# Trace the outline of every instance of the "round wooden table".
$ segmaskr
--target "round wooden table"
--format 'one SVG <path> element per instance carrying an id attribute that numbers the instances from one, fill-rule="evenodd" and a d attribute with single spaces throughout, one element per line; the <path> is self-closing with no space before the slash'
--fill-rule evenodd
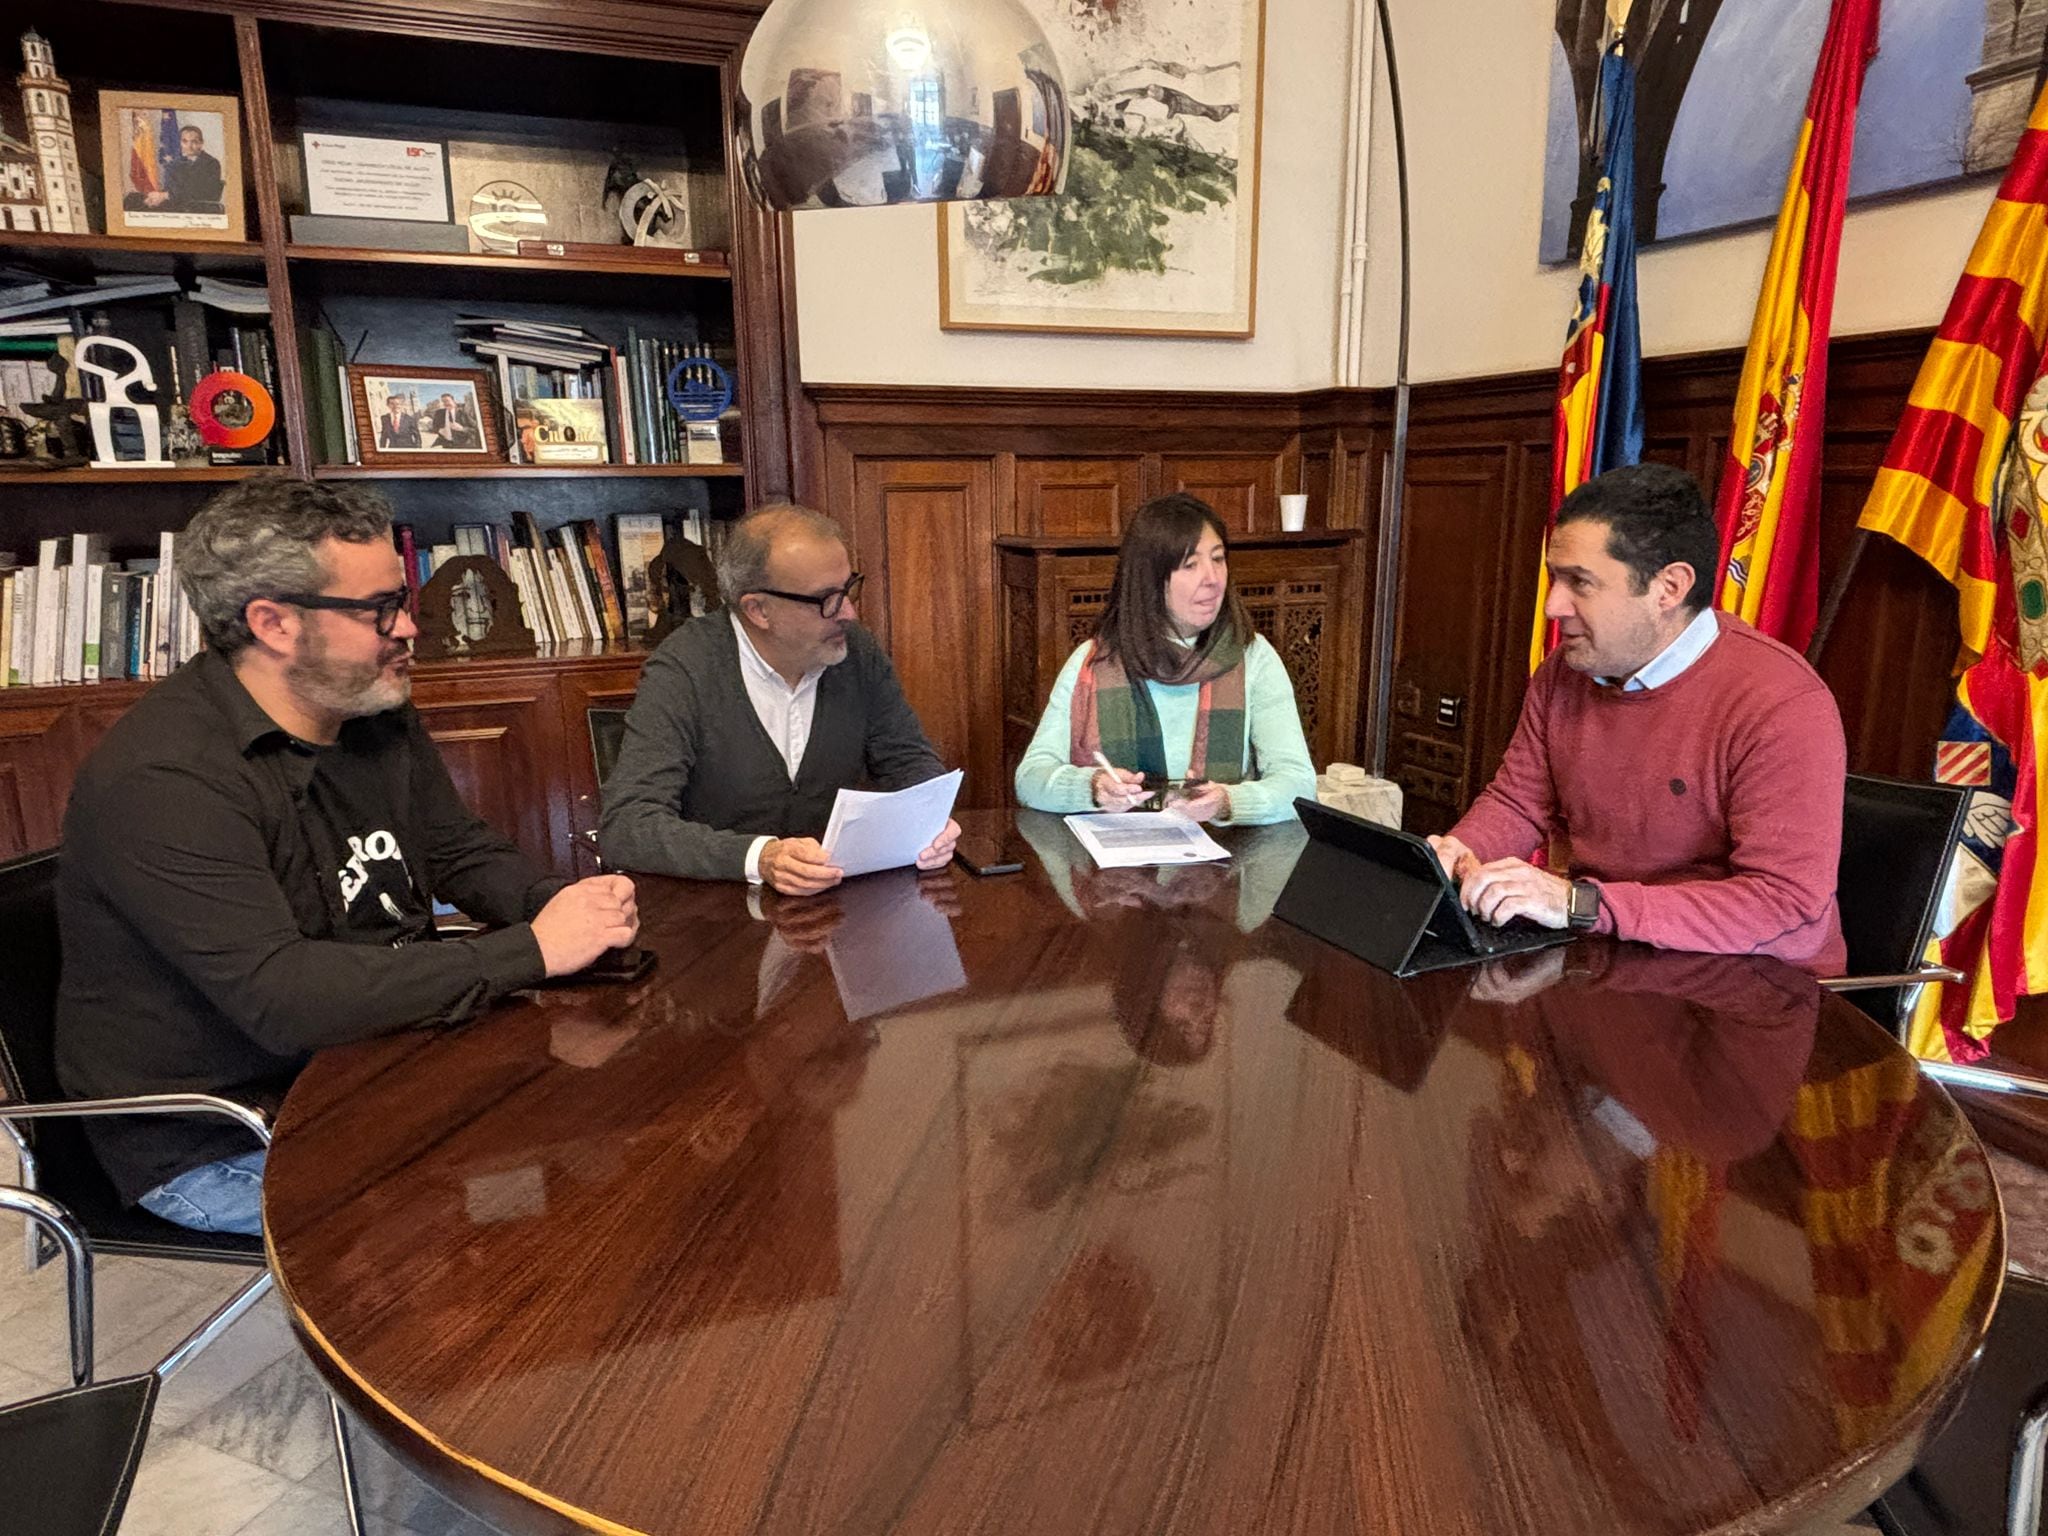
<path id="1" fill-rule="evenodd" d="M 643 881 L 644 939 L 662 963 L 639 985 L 536 993 L 451 1033 L 411 1033 L 321 1054 L 284 1104 L 266 1176 L 266 1222 L 277 1281 L 308 1352 L 348 1407 L 441 1490 L 509 1530 L 1079 1536 L 1089 1533 L 1679 1533 L 1792 1529 L 1853 1511 L 1901 1474 L 1964 1381 L 2002 1284 L 2004 1229 L 1982 1149 L 1951 1101 L 1866 1017 L 1776 962 L 1658 953 L 1599 941 L 1401 983 L 1268 916 L 1302 837 L 1297 827 L 1231 835 L 1232 864 L 1170 871 L 1094 872 L 1051 819 L 1025 819 L 1040 856 L 1018 877 L 878 875 L 813 902 L 750 901 L 742 887 Z"/>

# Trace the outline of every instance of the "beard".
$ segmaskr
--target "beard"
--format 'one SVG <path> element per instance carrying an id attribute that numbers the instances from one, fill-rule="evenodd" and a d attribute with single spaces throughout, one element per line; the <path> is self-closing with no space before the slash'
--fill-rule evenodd
<path id="1" fill-rule="evenodd" d="M 386 642 L 374 662 L 337 662 L 331 658 L 326 640 L 316 630 L 307 634 L 298 656 L 288 665 L 286 677 L 293 690 L 309 704 L 347 719 L 375 715 L 404 705 L 410 698 L 411 679 L 409 670 L 393 675 L 387 670 L 392 662 L 410 653 L 406 642 Z"/>

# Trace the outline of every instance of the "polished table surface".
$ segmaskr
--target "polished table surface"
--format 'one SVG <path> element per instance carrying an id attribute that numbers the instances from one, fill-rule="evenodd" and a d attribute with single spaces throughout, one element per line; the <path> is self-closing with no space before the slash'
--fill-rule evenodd
<path id="1" fill-rule="evenodd" d="M 813 902 L 749 901 L 741 887 L 642 881 L 643 938 L 662 963 L 634 987 L 539 991 L 450 1033 L 413 1032 L 321 1054 L 279 1116 L 264 1196 L 274 1269 L 301 1341 L 346 1403 L 438 1488 L 508 1529 L 736 1533 L 1579 1533 L 1794 1529 L 1853 1510 L 1901 1473 L 1964 1381 L 2003 1278 L 2004 1226 L 1981 1148 L 1951 1101 L 1865 1016 L 1775 962 L 1658 953 L 1599 941 L 1401 983 L 1269 916 L 1300 829 L 1231 832 L 1228 866 L 1095 872 L 1052 818 L 1024 818 L 1037 857 L 1016 877 L 876 875 Z"/>

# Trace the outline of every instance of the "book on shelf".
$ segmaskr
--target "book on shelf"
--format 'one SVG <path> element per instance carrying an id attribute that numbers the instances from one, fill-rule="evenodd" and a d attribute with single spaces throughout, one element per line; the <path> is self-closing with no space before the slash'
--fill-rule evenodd
<path id="1" fill-rule="evenodd" d="M 35 565 L 20 564 L 11 555 L 0 559 L 0 688 L 162 678 L 197 653 L 203 644 L 196 613 L 167 584 L 163 558 L 110 559 L 103 534 L 82 533 L 39 541 Z M 162 652 L 155 650 L 157 633 L 164 635 Z"/>
<path id="2" fill-rule="evenodd" d="M 629 513 L 615 516 L 615 533 L 619 554 L 619 578 L 628 641 L 640 643 L 660 616 L 654 609 L 649 574 L 666 541 L 665 519 L 658 513 Z"/>

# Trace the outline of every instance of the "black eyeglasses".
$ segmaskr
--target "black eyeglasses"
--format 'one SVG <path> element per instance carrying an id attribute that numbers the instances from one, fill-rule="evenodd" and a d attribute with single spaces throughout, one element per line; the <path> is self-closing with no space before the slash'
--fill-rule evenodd
<path id="1" fill-rule="evenodd" d="M 824 619 L 835 619 L 842 613 L 847 602 L 856 601 L 864 582 L 864 576 L 857 572 L 852 574 L 844 586 L 821 594 L 801 594 L 769 589 L 753 589 L 751 595 L 764 595 L 816 607 Z"/>
<path id="2" fill-rule="evenodd" d="M 408 594 L 404 588 L 364 598 L 352 598 L 313 594 L 271 594 L 267 600 L 294 605 L 305 609 L 373 615 L 378 636 L 388 637 L 392 634 L 399 614 L 408 607 Z"/>

